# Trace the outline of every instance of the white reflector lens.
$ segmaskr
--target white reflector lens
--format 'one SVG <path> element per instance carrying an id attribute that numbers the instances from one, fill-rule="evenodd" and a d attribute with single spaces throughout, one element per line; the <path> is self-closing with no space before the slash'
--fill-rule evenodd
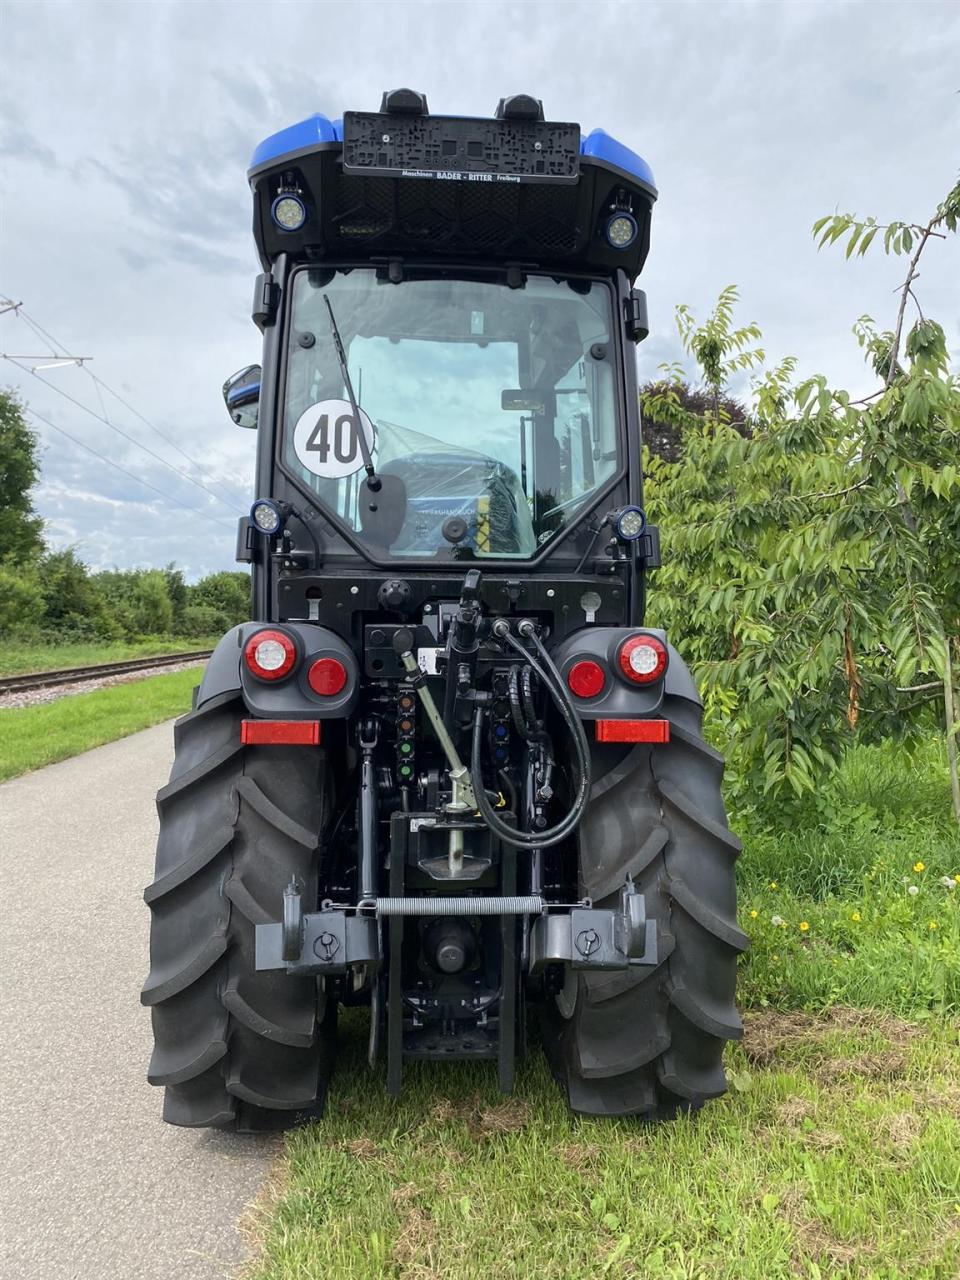
<path id="1" fill-rule="evenodd" d="M 640 675 L 648 675 L 655 670 L 660 660 L 660 654 L 650 645 L 639 645 L 630 652 L 628 658 L 629 664 L 633 671 Z"/>
<path id="2" fill-rule="evenodd" d="M 619 213 L 610 218 L 606 227 L 606 237 L 612 248 L 619 249 L 624 249 L 630 246 L 636 238 L 638 229 L 636 221 L 630 213 Z"/>
<path id="3" fill-rule="evenodd" d="M 254 654 L 256 663 L 265 671 L 275 671 L 281 668 L 287 660 L 287 653 L 283 645 L 275 640 L 269 639 L 261 642 L 256 646 Z"/>
<path id="4" fill-rule="evenodd" d="M 279 196 L 274 202 L 272 208 L 272 215 L 277 226 L 286 231 L 296 231 L 302 226 L 306 218 L 306 211 L 303 202 L 296 196 L 287 194 Z"/>

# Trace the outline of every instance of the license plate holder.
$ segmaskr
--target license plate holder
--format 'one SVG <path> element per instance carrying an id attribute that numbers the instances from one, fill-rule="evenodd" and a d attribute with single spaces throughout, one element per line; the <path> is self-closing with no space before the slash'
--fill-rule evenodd
<path id="1" fill-rule="evenodd" d="M 580 125 L 532 120 L 499 120 L 436 116 L 404 116 L 381 113 L 346 112 L 343 121 L 343 167 L 346 174 L 494 183 L 574 183 L 579 179 Z"/>

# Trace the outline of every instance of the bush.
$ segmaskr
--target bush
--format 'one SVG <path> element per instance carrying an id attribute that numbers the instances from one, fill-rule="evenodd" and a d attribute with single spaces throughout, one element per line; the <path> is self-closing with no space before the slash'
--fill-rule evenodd
<path id="1" fill-rule="evenodd" d="M 0 566 L 0 634 L 7 634 L 13 631 L 36 623 L 43 616 L 44 602 L 37 574 L 31 569 L 16 569 L 11 566 Z"/>
<path id="2" fill-rule="evenodd" d="M 188 588 L 188 605 L 209 607 L 219 611 L 227 620 L 227 628 L 249 620 L 251 612 L 251 579 L 245 572 L 223 571 L 208 576 L 195 585 Z"/>
<path id="3" fill-rule="evenodd" d="M 73 548 L 44 556 L 39 568 L 39 582 L 43 600 L 43 624 L 46 629 L 75 637 L 115 639 L 121 636 L 122 630 L 102 593 L 96 580 L 90 578 L 87 568 L 78 558 Z"/>
<path id="4" fill-rule="evenodd" d="M 109 603 L 110 608 L 125 637 L 134 638 L 141 636 L 170 634 L 174 631 L 175 609 L 169 590 L 169 577 L 165 570 L 138 570 L 126 571 L 112 570 L 95 575 L 93 582 Z"/>
<path id="5" fill-rule="evenodd" d="M 179 634 L 185 637 L 196 638 L 218 635 L 229 630 L 231 623 L 222 611 L 207 605 L 189 605 L 184 608 L 179 627 Z"/>

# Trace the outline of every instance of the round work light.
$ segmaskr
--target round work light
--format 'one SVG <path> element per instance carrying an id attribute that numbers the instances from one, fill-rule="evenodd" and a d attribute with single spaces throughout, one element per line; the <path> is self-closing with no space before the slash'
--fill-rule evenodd
<path id="1" fill-rule="evenodd" d="M 257 499 L 252 506 L 250 512 L 250 517 L 258 532 L 268 535 L 273 535 L 279 532 L 283 523 L 283 517 L 277 504 L 270 499 Z"/>
<path id="2" fill-rule="evenodd" d="M 615 518 L 614 525 L 617 536 L 624 541 L 633 541 L 642 536 L 646 527 L 645 515 L 641 508 L 634 506 L 628 506 L 621 509 Z"/>
<path id="3" fill-rule="evenodd" d="M 624 211 L 620 211 L 613 214 L 606 223 L 605 236 L 609 245 L 614 249 L 623 250 L 629 247 L 635 240 L 638 234 L 638 223 L 631 213 Z"/>
<path id="4" fill-rule="evenodd" d="M 272 205 L 271 210 L 272 218 L 279 229 L 286 232 L 293 232 L 299 230 L 303 225 L 306 219 L 306 208 L 300 197 L 288 192 L 277 196 Z"/>

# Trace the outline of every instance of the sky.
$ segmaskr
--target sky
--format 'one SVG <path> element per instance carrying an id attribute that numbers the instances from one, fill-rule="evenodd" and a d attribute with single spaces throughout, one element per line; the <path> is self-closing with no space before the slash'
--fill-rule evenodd
<path id="1" fill-rule="evenodd" d="M 252 500 L 254 435 L 231 424 L 220 397 L 226 375 L 259 359 L 260 336 L 248 317 L 256 266 L 246 168 L 258 140 L 310 114 L 378 109 L 382 90 L 403 85 L 422 90 L 437 114 L 492 115 L 500 96 L 524 91 L 542 99 L 547 117 L 603 128 L 648 159 L 658 184 L 650 256 L 640 281 L 648 295 L 652 334 L 638 350 L 641 379 L 682 355 L 673 312 L 683 302 L 702 318 L 726 284 L 740 288 L 739 319 L 760 323 L 769 362 L 796 355 L 800 369 L 862 394 L 874 387 L 850 328 L 865 313 L 892 328 L 903 263 L 877 253 L 845 263 L 839 250 L 818 253 L 809 231 L 816 218 L 834 210 L 924 222 L 956 179 L 960 156 L 960 2 L 944 2 L 734 3 L 392 1 L 233 3 L 4 0 L 0 4 L 0 290 L 70 353 L 92 357 L 90 365 L 26 372 L 0 360 L 0 386 L 11 386 L 53 426 L 31 418 L 42 442 L 42 477 L 34 498 L 52 547 L 73 546 L 94 568 L 179 564 L 190 579 L 233 565 L 236 518 Z M 960 252 L 955 241 L 931 251 L 917 289 L 924 311 L 944 324 L 953 356 L 960 354 Z M 0 353 L 42 357 L 47 341 L 10 310 L 0 317 Z"/>

